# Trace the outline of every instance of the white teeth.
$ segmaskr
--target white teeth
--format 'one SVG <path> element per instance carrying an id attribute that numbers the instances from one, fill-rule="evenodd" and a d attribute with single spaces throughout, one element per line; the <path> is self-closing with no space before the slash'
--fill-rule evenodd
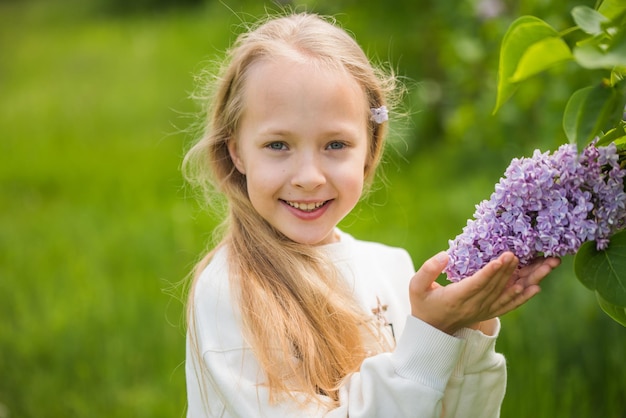
<path id="1" fill-rule="evenodd" d="M 305 211 L 312 211 L 322 206 L 326 202 L 306 203 L 302 203 L 296 202 L 286 201 L 287 204 L 297 209 Z"/>

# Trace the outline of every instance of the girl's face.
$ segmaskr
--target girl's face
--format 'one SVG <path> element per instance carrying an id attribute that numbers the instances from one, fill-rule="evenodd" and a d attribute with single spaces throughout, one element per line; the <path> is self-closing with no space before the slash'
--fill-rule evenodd
<path id="1" fill-rule="evenodd" d="M 368 152 L 368 110 L 364 91 L 349 74 L 336 70 L 322 69 L 314 64 L 286 58 L 257 62 L 249 71 L 244 94 L 244 109 L 238 130 L 229 144 L 229 150 L 236 167 L 247 178 L 247 189 L 252 205 L 265 220 L 293 241 L 314 245 L 335 242 L 334 229 L 338 222 L 352 210 L 359 200 L 363 189 L 365 168 Z"/>

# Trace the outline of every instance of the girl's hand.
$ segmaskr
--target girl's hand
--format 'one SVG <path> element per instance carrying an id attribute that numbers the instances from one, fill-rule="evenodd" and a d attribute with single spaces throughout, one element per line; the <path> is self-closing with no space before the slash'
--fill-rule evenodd
<path id="1" fill-rule="evenodd" d="M 510 252 L 504 253 L 471 276 L 443 287 L 435 281 L 447 264 L 448 256 L 443 252 L 426 261 L 411 280 L 409 288 L 412 315 L 447 333 L 452 334 L 463 327 L 478 328 L 480 322 L 502 315 L 519 307 L 540 291 L 539 282 L 561 263 L 558 258 L 542 258 L 525 267 L 517 269 L 518 259 Z"/>

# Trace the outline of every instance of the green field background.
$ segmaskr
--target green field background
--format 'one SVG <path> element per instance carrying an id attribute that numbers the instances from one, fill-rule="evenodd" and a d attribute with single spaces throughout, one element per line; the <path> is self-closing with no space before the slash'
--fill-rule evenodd
<path id="1" fill-rule="evenodd" d="M 0 418 L 83 417 L 182 417 L 185 413 L 183 292 L 186 275 L 210 241 L 218 216 L 204 209 L 181 179 L 180 161 L 193 136 L 190 130 L 199 108 L 189 97 L 194 88 L 194 78 L 231 43 L 242 24 L 274 6 L 260 2 L 191 1 L 173 8 L 165 1 L 5 1 L 0 1 Z M 447 240 L 458 234 L 478 202 L 488 196 L 512 157 L 532 153 L 533 148 L 551 149 L 564 140 L 559 121 L 565 99 L 579 83 L 589 82 L 567 65 L 533 81 L 497 115 L 492 115 L 497 77 L 498 46 L 509 22 L 521 14 L 535 14 L 560 27 L 567 27 L 570 7 L 586 2 L 556 1 L 503 2 L 504 10 L 495 20 L 476 17 L 478 1 L 362 2 L 346 1 L 300 2 L 309 10 L 330 13 L 355 34 L 372 58 L 391 62 L 409 86 L 405 104 L 408 117 L 395 123 L 382 177 L 371 194 L 341 225 L 358 237 L 407 248 L 416 264 L 447 246 Z M 626 329 L 609 319 L 573 275 L 571 258 L 564 258 L 562 267 L 546 280 L 542 293 L 521 309 L 505 316 L 497 348 L 508 357 L 508 387 L 502 413 L 503 418 L 626 418 Z"/>

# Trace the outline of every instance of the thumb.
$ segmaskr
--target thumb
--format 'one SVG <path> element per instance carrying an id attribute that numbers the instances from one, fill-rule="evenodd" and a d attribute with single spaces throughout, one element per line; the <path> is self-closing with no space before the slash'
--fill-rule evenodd
<path id="1" fill-rule="evenodd" d="M 442 251 L 424 262 L 423 264 L 412 278 L 410 286 L 411 290 L 422 291 L 430 289 L 437 278 L 446 266 L 448 261 L 448 256 L 446 252 Z"/>

